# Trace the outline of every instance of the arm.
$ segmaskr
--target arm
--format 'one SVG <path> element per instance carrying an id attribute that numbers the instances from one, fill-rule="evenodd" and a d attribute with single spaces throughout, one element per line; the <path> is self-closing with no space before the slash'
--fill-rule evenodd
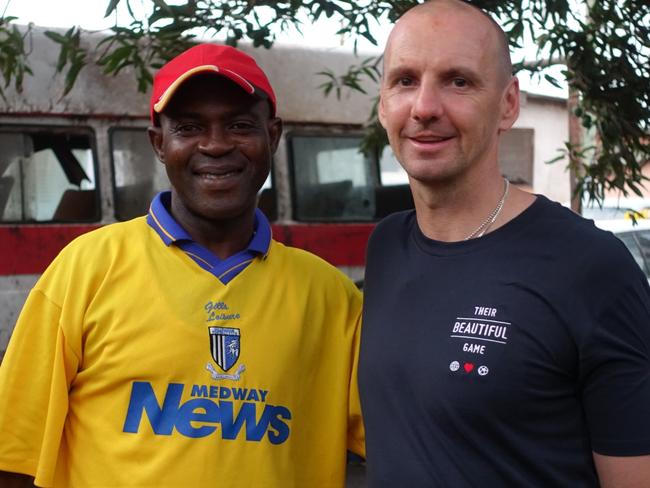
<path id="1" fill-rule="evenodd" d="M 625 457 L 611 456 L 607 456 L 593 453 L 595 463 L 600 483 L 602 488 L 646 488 L 650 482 L 650 455 Z"/>
<path id="2" fill-rule="evenodd" d="M 0 486 L 4 488 L 33 488 L 33 478 L 27 475 L 2 471 L 0 471 Z"/>

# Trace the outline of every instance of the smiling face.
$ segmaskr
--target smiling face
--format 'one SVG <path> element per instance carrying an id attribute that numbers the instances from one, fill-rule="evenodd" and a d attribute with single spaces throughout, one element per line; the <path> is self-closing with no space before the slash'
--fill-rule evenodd
<path id="1" fill-rule="evenodd" d="M 379 111 L 380 121 L 387 131 L 391 147 L 411 179 L 425 184 L 457 177 L 471 170 L 484 171 L 497 167 L 498 133 L 510 128 L 518 114 L 518 82 L 508 73 L 507 45 L 504 55 L 504 46 L 495 25 L 480 12 L 466 5 L 452 2 L 439 2 L 434 4 L 425 4 L 410 11 L 398 22 L 389 39 L 385 52 Z"/>
<path id="2" fill-rule="evenodd" d="M 178 90 L 160 116 L 160 127 L 150 128 L 149 135 L 156 154 L 165 167 L 172 187 L 172 214 L 191 235 L 193 228 L 203 227 L 208 223 L 237 219 L 251 220 L 256 204 L 256 196 L 269 173 L 272 156 L 277 147 L 282 129 L 280 119 L 270 117 L 270 108 L 267 101 L 249 95 L 241 88 L 225 78 L 210 73 L 191 77 Z"/>

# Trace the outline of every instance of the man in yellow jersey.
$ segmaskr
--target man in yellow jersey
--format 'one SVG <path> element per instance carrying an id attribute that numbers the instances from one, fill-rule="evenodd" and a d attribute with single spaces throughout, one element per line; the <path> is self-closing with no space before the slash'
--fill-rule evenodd
<path id="1" fill-rule="evenodd" d="M 356 384 L 356 363 L 361 303 L 359 291 L 342 273 L 312 254 L 274 242 L 267 219 L 256 207 L 256 196 L 267 176 L 282 129 L 271 84 L 252 58 L 231 47 L 205 44 L 193 47 L 165 65 L 154 78 L 149 135 L 155 152 L 166 169 L 172 190 L 155 196 L 147 216 L 105 227 L 78 238 L 60 253 L 32 290 L 23 309 L 0 370 L 0 472 L 0 485 L 29 483 L 32 476 L 38 486 L 75 487 L 195 487 L 210 486 L 283 487 L 341 487 L 345 480 L 346 448 L 363 455 L 363 435 Z"/>

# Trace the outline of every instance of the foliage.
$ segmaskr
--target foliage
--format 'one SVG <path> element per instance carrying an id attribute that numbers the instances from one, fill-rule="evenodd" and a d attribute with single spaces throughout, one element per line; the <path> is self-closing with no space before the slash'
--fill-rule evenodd
<path id="1" fill-rule="evenodd" d="M 18 29 L 16 25 L 11 25 L 15 18 L 8 16 L 6 17 L 0 17 L 0 71 L 3 80 L 5 89 L 10 86 L 12 80 L 17 90 L 22 90 L 22 84 L 25 74 L 32 74 L 32 70 L 27 63 L 27 57 L 30 52 L 26 45 L 26 40 L 29 36 L 29 32 L 23 33 Z M 4 98 L 4 91 L 2 86 L 0 86 L 0 97 Z"/>
<path id="2" fill-rule="evenodd" d="M 556 82 L 545 70 L 552 64 L 562 64 L 567 82 L 579 95 L 575 113 L 594 140 L 584 146 L 567 143 L 564 151 L 577 175 L 577 192 L 585 191 L 591 198 L 601 199 L 606 189 L 616 188 L 637 193 L 642 182 L 641 165 L 650 159 L 650 13 L 646 0 L 469 0 L 501 20 L 512 47 L 521 47 L 526 39 L 533 39 L 538 47 L 537 60 L 516 64 L 515 71 L 525 70 Z M 196 35 L 209 38 L 219 35 L 232 45 L 242 40 L 250 40 L 256 46 L 270 48 L 276 39 L 276 32 L 289 29 L 300 31 L 304 27 L 300 17 L 310 23 L 326 17 L 340 24 L 339 34 L 376 43 L 373 32 L 379 18 L 394 21 L 407 10 L 423 0 L 188 0 L 184 3 L 166 0 L 150 0 L 152 7 L 148 15 L 139 18 L 131 8 L 136 0 L 107 0 L 106 17 L 112 16 L 119 6 L 127 7 L 133 21 L 126 27 L 114 26 L 93 54 L 106 74 L 114 74 L 129 66 L 134 68 L 139 90 L 145 91 L 151 82 L 151 71 L 191 44 Z M 24 75 L 31 72 L 27 63 L 26 34 L 17 30 L 11 17 L 0 17 L 0 67 L 6 88 L 11 81 L 20 89 Z M 49 38 L 60 45 L 59 72 L 67 68 L 65 90 L 70 91 L 79 72 L 88 61 L 88 54 L 80 42 L 82 30 L 73 28 L 63 34 L 49 33 Z M 321 73 L 325 79 L 322 88 L 326 94 L 339 94 L 346 88 L 363 91 L 362 78 L 378 80 L 380 58 L 371 58 L 351 67 L 346 74 L 338 77 L 326 69 Z M 369 135 L 366 141 L 367 148 L 385 144 L 385 134 L 376 122 L 376 109 L 368 121 Z"/>

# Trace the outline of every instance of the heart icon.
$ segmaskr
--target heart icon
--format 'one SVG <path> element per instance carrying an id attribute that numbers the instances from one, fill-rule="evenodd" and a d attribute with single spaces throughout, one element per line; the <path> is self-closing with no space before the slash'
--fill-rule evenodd
<path id="1" fill-rule="evenodd" d="M 470 373 L 474 368 L 474 364 L 472 363 L 464 363 L 464 368 L 467 373 Z"/>

